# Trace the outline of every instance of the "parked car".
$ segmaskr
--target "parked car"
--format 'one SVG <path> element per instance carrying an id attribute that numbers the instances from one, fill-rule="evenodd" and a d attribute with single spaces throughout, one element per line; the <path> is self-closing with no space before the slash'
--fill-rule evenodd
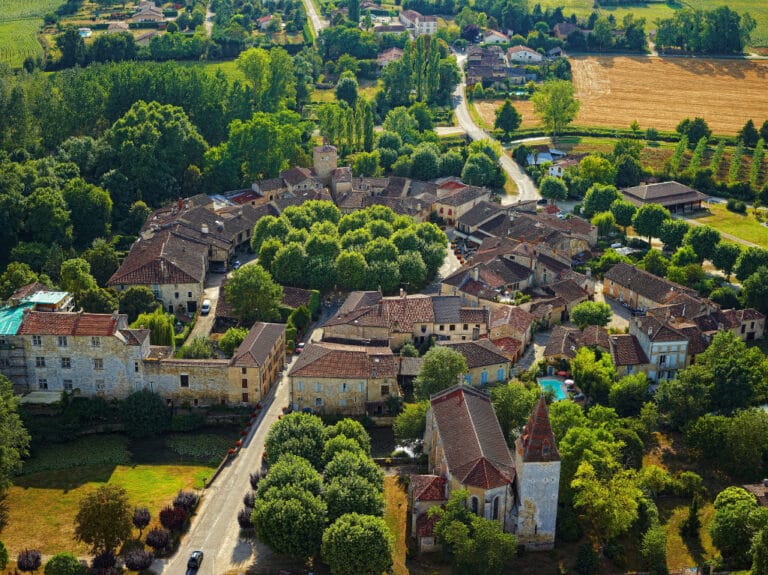
<path id="1" fill-rule="evenodd" d="M 205 316 L 209 314 L 211 309 L 211 302 L 209 299 L 205 299 L 201 307 L 201 313 L 204 317 Z"/>
<path id="2" fill-rule="evenodd" d="M 232 267 L 233 267 L 233 270 L 237 270 L 241 267 L 241 263 L 239 260 L 235 260 Z"/>
<path id="3" fill-rule="evenodd" d="M 302 342 L 298 343 L 295 350 L 297 354 L 301 353 L 304 350 L 305 346 L 305 342 Z"/>
<path id="4" fill-rule="evenodd" d="M 187 565 L 188 569 L 195 569 L 195 570 L 199 568 L 202 562 L 204 555 L 203 550 L 197 550 L 192 552 L 188 561 Z"/>

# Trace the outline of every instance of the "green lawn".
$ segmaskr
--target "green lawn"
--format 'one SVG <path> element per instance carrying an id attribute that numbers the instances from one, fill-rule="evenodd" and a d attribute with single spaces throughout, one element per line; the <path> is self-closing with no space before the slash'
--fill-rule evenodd
<path id="1" fill-rule="evenodd" d="M 120 435 L 91 436 L 67 444 L 53 445 L 40 449 L 28 461 L 20 476 L 16 477 L 3 502 L 4 522 L 0 536 L 13 555 L 23 548 L 37 548 L 47 555 L 67 550 L 82 555 L 89 550 L 74 540 L 74 520 L 79 502 L 85 494 L 103 484 L 116 484 L 125 488 L 132 506 L 148 506 L 155 524 L 160 509 L 170 504 L 178 491 L 200 488 L 204 477 L 210 477 L 216 466 L 214 459 L 220 460 L 234 441 L 234 432 L 175 435 L 133 444 Z"/>
<path id="2" fill-rule="evenodd" d="M 752 45 L 757 46 L 768 46 L 768 3 L 763 0 L 700 0 L 691 4 L 697 9 L 713 9 L 717 7 L 726 5 L 730 8 L 740 13 L 749 12 L 757 22 L 757 27 L 752 36 Z M 674 11 L 689 3 L 676 3 L 671 5 L 665 2 L 651 2 L 647 4 L 640 4 L 632 6 L 614 7 L 602 7 L 600 11 L 604 15 L 612 14 L 619 22 L 626 14 L 631 13 L 638 17 L 646 18 L 646 30 L 655 29 L 654 19 L 671 17 Z M 574 12 L 579 16 L 587 16 L 592 12 L 594 4 L 592 0 L 540 0 L 541 8 L 553 8 L 561 6 L 566 17 Z"/>
<path id="3" fill-rule="evenodd" d="M 712 204 L 710 207 L 711 214 L 695 218 L 696 221 L 710 226 L 718 230 L 732 235 L 765 248 L 768 248 L 768 228 L 757 221 L 751 211 L 744 215 L 737 214 L 727 210 L 724 204 Z"/>

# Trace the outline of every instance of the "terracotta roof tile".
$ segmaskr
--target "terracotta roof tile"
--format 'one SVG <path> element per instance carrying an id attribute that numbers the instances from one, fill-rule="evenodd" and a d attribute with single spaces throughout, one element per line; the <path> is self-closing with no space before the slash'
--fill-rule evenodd
<path id="1" fill-rule="evenodd" d="M 447 482 L 445 478 L 437 475 L 411 475 L 409 487 L 414 501 L 446 501 L 446 488 Z"/>
<path id="2" fill-rule="evenodd" d="M 446 346 L 462 354 L 465 358 L 469 369 L 509 362 L 508 358 L 504 355 L 500 349 L 487 339 L 479 339 L 481 340 L 446 344 Z"/>
<path id="3" fill-rule="evenodd" d="M 499 348 L 504 355 L 509 359 L 516 358 L 518 355 L 523 345 L 522 341 L 514 338 L 506 337 L 491 340 L 494 345 Z"/>
<path id="4" fill-rule="evenodd" d="M 115 334 L 119 327 L 126 327 L 127 321 L 125 316 L 121 316 L 109 314 L 101 314 L 66 312 L 43 312 L 27 311 L 24 315 L 18 334 L 23 335 L 60 335 L 83 336 L 111 336 Z"/>
<path id="5" fill-rule="evenodd" d="M 291 369 L 288 375 L 292 377 L 347 378 L 373 378 L 396 377 L 398 372 L 398 364 L 390 349 L 385 347 L 366 347 L 323 342 L 308 344 Z"/>
<path id="6" fill-rule="evenodd" d="M 679 292 L 695 296 L 696 292 L 686 287 L 659 277 L 631 265 L 621 262 L 610 268 L 604 275 L 604 281 L 611 281 L 620 286 L 630 289 L 640 295 L 658 304 L 662 304 L 671 292 Z"/>
<path id="7" fill-rule="evenodd" d="M 631 334 L 618 334 L 610 336 L 610 350 L 613 362 L 615 366 L 640 365 L 648 364 L 649 360 L 636 337 Z"/>
<path id="8" fill-rule="evenodd" d="M 266 363 L 270 353 L 277 342 L 285 332 L 286 324 L 281 324 L 256 322 L 250 330 L 245 338 L 233 355 L 229 365 L 241 367 L 258 367 L 262 366 Z"/>
<path id="9" fill-rule="evenodd" d="M 493 305 L 491 312 L 491 327 L 493 328 L 508 325 L 517 332 L 522 333 L 528 331 L 535 320 L 535 316 L 518 306 L 504 305 Z"/>
<path id="10" fill-rule="evenodd" d="M 549 418 L 547 405 L 543 395 L 539 400 L 524 429 L 516 444 L 516 448 L 522 452 L 523 460 L 527 462 L 532 461 L 538 462 L 551 461 L 558 461 L 560 458 Z"/>

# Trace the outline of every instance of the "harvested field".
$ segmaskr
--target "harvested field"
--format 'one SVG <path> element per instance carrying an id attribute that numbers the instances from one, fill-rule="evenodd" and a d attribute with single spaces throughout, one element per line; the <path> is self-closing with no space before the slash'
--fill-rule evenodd
<path id="1" fill-rule="evenodd" d="M 574 83 L 581 108 L 574 124 L 584 126 L 627 127 L 635 118 L 643 128 L 652 127 L 664 130 L 673 130 L 682 118 L 697 116 L 704 117 L 715 134 L 736 134 L 748 119 L 753 118 L 758 125 L 768 116 L 768 100 L 765 96 L 768 85 L 768 62 L 731 60 L 644 57 L 573 57 L 571 61 Z"/>
<path id="2" fill-rule="evenodd" d="M 485 124 L 492 128 L 495 120 L 495 112 L 502 104 L 504 100 L 480 100 L 474 102 L 475 108 Z M 529 100 L 516 100 L 512 103 L 522 117 L 522 121 L 521 128 L 528 128 L 540 126 L 540 122 L 533 113 L 533 103 Z"/>

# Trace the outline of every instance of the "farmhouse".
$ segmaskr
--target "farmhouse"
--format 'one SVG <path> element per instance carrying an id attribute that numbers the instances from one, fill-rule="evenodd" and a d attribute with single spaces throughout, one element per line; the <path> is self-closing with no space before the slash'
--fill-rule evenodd
<path id="1" fill-rule="evenodd" d="M 508 42 L 510 40 L 509 36 L 503 33 L 496 30 L 489 30 L 484 33 L 482 44 L 500 44 Z"/>
<path id="2" fill-rule="evenodd" d="M 544 60 L 544 56 L 538 52 L 525 46 L 519 45 L 508 48 L 506 54 L 507 62 L 514 63 L 531 64 L 540 63 Z"/>
<path id="3" fill-rule="evenodd" d="M 444 344 L 463 355 L 467 363 L 468 371 L 464 376 L 464 384 L 477 387 L 486 386 L 489 382 L 504 382 L 509 379 L 510 361 L 497 346 L 487 339 L 482 339 L 475 341 Z"/>
<path id="4" fill-rule="evenodd" d="M 498 522 L 504 531 L 515 533 L 519 543 L 527 549 L 551 549 L 554 545 L 560 470 L 560 460 L 550 423 L 546 403 L 541 398 L 515 445 L 514 459 L 508 447 L 489 398 L 483 393 L 465 386 L 455 386 L 431 396 L 424 438 L 424 450 L 428 455 L 429 475 L 418 475 L 409 501 L 413 524 L 418 528 L 413 532 L 422 548 L 434 546 L 434 526 L 427 514 L 428 508 L 446 501 L 452 491 L 463 488 L 469 491 L 468 509 L 473 513 Z"/>
<path id="5" fill-rule="evenodd" d="M 633 309 L 644 311 L 651 308 L 663 305 L 670 293 L 678 292 L 697 297 L 697 293 L 693 290 L 662 278 L 631 265 L 622 262 L 615 265 L 605 273 L 603 283 L 603 292 L 605 296 L 615 299 Z"/>
<path id="6" fill-rule="evenodd" d="M 652 203 L 662 205 L 672 213 L 689 213 L 700 210 L 702 206 L 702 202 L 708 200 L 708 196 L 698 191 L 676 181 L 667 181 L 658 183 L 648 184 L 622 189 L 625 199 L 639 207 Z"/>

